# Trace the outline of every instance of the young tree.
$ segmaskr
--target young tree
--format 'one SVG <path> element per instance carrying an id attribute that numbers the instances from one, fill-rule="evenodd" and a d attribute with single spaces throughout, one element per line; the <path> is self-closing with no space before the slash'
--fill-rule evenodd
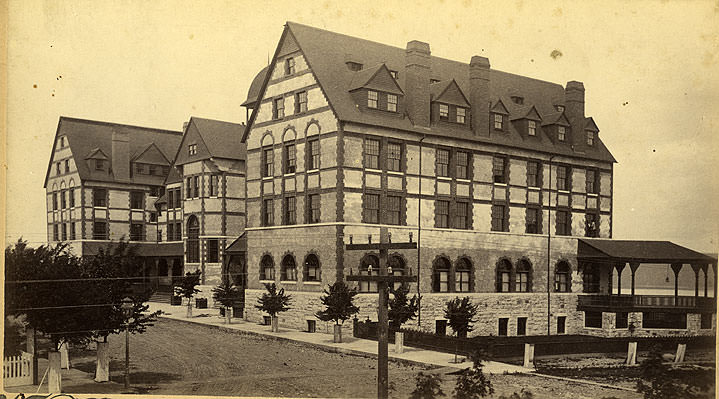
<path id="1" fill-rule="evenodd" d="M 183 297 L 187 299 L 187 311 L 186 318 L 192 318 L 192 304 L 191 300 L 195 294 L 199 292 L 199 289 L 195 288 L 200 284 L 200 279 L 201 273 L 199 269 L 194 272 L 187 272 L 185 276 L 180 280 L 180 285 L 175 287 L 175 294 L 179 296 Z"/>
<path id="2" fill-rule="evenodd" d="M 265 283 L 264 285 L 267 291 L 262 296 L 258 298 L 258 304 L 254 306 L 258 309 L 267 313 L 272 317 L 272 332 L 278 332 L 278 325 L 276 315 L 278 313 L 286 311 L 290 309 L 289 305 L 291 305 L 291 296 L 284 293 L 284 287 L 278 291 L 275 283 Z"/>
<path id="3" fill-rule="evenodd" d="M 456 385 L 454 391 L 455 399 L 475 399 L 494 394 L 494 389 L 488 377 L 482 372 L 482 363 L 484 360 L 484 354 L 480 352 L 476 352 L 472 354 L 473 366 L 462 371 L 457 379 Z"/>
<path id="4" fill-rule="evenodd" d="M 235 285 L 228 279 L 224 279 L 220 284 L 212 289 L 213 295 L 213 299 L 218 302 L 224 307 L 227 324 L 231 324 L 232 308 L 238 299 L 239 291 Z"/>
<path id="5" fill-rule="evenodd" d="M 476 316 L 477 310 L 477 305 L 474 305 L 470 302 L 469 297 L 460 298 L 455 296 L 455 299 L 451 300 L 446 303 L 445 316 L 448 320 L 448 323 L 455 333 L 457 337 L 466 337 L 468 332 L 472 331 L 472 325 L 475 321 L 474 317 Z M 455 350 L 455 362 L 457 362 L 457 350 Z"/>
<path id="6" fill-rule="evenodd" d="M 334 342 L 342 343 L 341 329 L 341 325 L 353 315 L 359 312 L 359 308 L 353 304 L 353 300 L 357 293 L 356 289 L 350 289 L 344 281 L 337 281 L 333 284 L 328 286 L 329 290 L 325 288 L 324 295 L 320 299 L 327 308 L 316 313 L 316 317 L 322 321 L 335 321 L 334 331 L 335 337 Z"/>
<path id="7" fill-rule="evenodd" d="M 402 324 L 416 317 L 419 309 L 419 299 L 416 294 L 409 298 L 408 296 L 410 288 L 408 284 L 402 283 L 398 289 L 392 290 L 393 298 L 388 301 L 388 317 L 391 329 L 399 330 Z"/>
<path id="8" fill-rule="evenodd" d="M 410 399 L 434 399 L 446 396 L 441 387 L 441 378 L 435 374 L 425 374 L 420 371 L 416 377 L 416 386 L 410 395 Z"/>

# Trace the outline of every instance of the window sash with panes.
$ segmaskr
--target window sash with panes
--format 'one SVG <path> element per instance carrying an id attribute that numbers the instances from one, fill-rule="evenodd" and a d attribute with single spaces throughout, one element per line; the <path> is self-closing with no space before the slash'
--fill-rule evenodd
<path id="1" fill-rule="evenodd" d="M 470 292 L 470 270 L 464 269 L 459 269 L 455 271 L 455 292 Z"/>
<path id="2" fill-rule="evenodd" d="M 456 110 L 456 122 L 461 124 L 465 124 L 466 122 L 466 109 L 462 107 L 457 107 Z"/>
<path id="3" fill-rule="evenodd" d="M 69 222 L 70 228 L 70 237 L 69 235 L 70 240 L 75 240 L 76 238 L 76 236 L 75 223 L 71 222 L 70 224 Z"/>
<path id="4" fill-rule="evenodd" d="M 448 121 L 449 119 L 449 106 L 446 104 L 439 104 L 439 119 L 443 121 Z"/>
<path id="5" fill-rule="evenodd" d="M 219 176 L 217 175 L 211 175 L 209 181 L 209 192 L 211 197 L 216 197 L 218 196 L 219 186 Z"/>
<path id="6" fill-rule="evenodd" d="M 491 231 L 505 231 L 506 222 L 505 207 L 504 205 L 496 204 L 492 205 L 492 209 L 491 214 L 492 212 Z"/>
<path id="7" fill-rule="evenodd" d="M 65 160 L 64 163 L 64 167 L 65 173 L 69 173 L 70 171 L 69 160 Z"/>
<path id="8" fill-rule="evenodd" d="M 536 136 L 536 121 L 530 120 L 528 122 L 528 135 L 531 136 Z"/>
<path id="9" fill-rule="evenodd" d="M 62 236 L 61 236 L 63 241 L 66 241 L 67 239 L 67 224 L 63 223 L 61 226 Z"/>
<path id="10" fill-rule="evenodd" d="M 500 156 L 495 156 L 493 159 L 493 179 L 494 183 L 500 183 L 507 184 L 506 169 L 506 164 L 507 162 L 506 157 Z"/>
<path id="11" fill-rule="evenodd" d="M 540 234 L 541 230 L 539 222 L 539 209 L 535 208 L 526 208 L 526 233 L 531 234 Z"/>
<path id="12" fill-rule="evenodd" d="M 569 220 L 569 216 L 567 211 L 559 210 L 556 213 L 557 224 L 556 227 L 557 231 L 557 235 L 570 235 Z"/>
<path id="13" fill-rule="evenodd" d="M 174 241 L 175 239 L 174 224 L 172 223 L 168 223 L 167 228 L 167 241 Z"/>
<path id="14" fill-rule="evenodd" d="M 565 141 L 566 139 L 566 128 L 563 126 L 558 126 L 558 140 L 561 141 Z"/>
<path id="15" fill-rule="evenodd" d="M 385 223 L 393 225 L 399 225 L 401 221 L 401 197 L 397 196 L 386 196 L 386 215 L 387 219 Z"/>
<path id="16" fill-rule="evenodd" d="M 569 274 L 565 271 L 557 271 L 555 273 L 554 284 L 556 292 L 569 292 Z"/>
<path id="17" fill-rule="evenodd" d="M 598 190 L 598 182 L 597 175 L 598 175 L 596 171 L 589 168 L 586 172 L 586 192 L 589 194 L 597 194 Z"/>
<path id="18" fill-rule="evenodd" d="M 130 205 L 131 209 L 144 209 L 144 193 L 142 192 L 131 192 L 130 199 Z"/>
<path id="19" fill-rule="evenodd" d="M 500 292 L 510 292 L 510 271 L 504 270 L 505 271 L 500 271 Z"/>
<path id="20" fill-rule="evenodd" d="M 295 94 L 295 113 L 300 113 L 305 112 L 308 110 L 307 101 L 307 93 L 306 91 L 302 91 Z"/>
<path id="21" fill-rule="evenodd" d="M 319 273 L 319 265 L 316 261 L 316 257 L 308 257 L 305 262 L 305 272 L 304 281 L 319 281 L 320 278 Z"/>
<path id="22" fill-rule="evenodd" d="M 321 203 L 319 194 L 313 194 L 309 196 L 309 223 L 319 223 L 320 219 Z"/>
<path id="23" fill-rule="evenodd" d="M 155 175 L 157 170 L 157 166 L 155 165 L 148 165 L 148 174 L 151 175 Z"/>
<path id="24" fill-rule="evenodd" d="M 208 263 L 218 263 L 220 258 L 219 255 L 219 239 L 207 239 L 207 259 Z"/>
<path id="25" fill-rule="evenodd" d="M 459 229 L 469 229 L 469 203 L 465 202 L 456 202 L 456 213 L 454 219 L 454 228 Z"/>
<path id="26" fill-rule="evenodd" d="M 589 146 L 593 146 L 594 144 L 594 132 L 592 131 L 586 131 L 586 137 L 587 145 Z"/>
<path id="27" fill-rule="evenodd" d="M 456 159 L 456 179 L 468 179 L 469 177 L 468 168 L 469 170 L 469 154 L 465 152 L 457 152 L 455 157 Z"/>
<path id="28" fill-rule="evenodd" d="M 106 207 L 107 205 L 107 191 L 104 189 L 97 189 L 97 188 L 93 190 L 93 206 L 96 207 Z"/>
<path id="29" fill-rule="evenodd" d="M 199 180 L 199 176 L 193 176 L 193 198 L 198 198 L 200 197 Z"/>
<path id="30" fill-rule="evenodd" d="M 274 171 L 273 167 L 274 161 L 274 150 L 270 147 L 268 148 L 264 148 L 263 151 L 262 162 L 262 166 L 263 177 L 269 177 L 273 176 Z"/>
<path id="31" fill-rule="evenodd" d="M 435 275 L 436 283 L 435 292 L 449 292 L 449 273 L 450 273 L 449 269 L 435 269 Z"/>
<path id="32" fill-rule="evenodd" d="M 192 181 L 191 177 L 187 177 L 186 180 L 186 199 L 190 199 L 193 197 L 192 188 Z"/>
<path id="33" fill-rule="evenodd" d="M 284 99 L 285 98 L 281 97 L 273 100 L 273 119 L 280 119 L 284 118 Z"/>
<path id="34" fill-rule="evenodd" d="M 367 93 L 367 107 L 375 109 L 378 108 L 378 92 L 376 91 L 369 90 Z"/>
<path id="35" fill-rule="evenodd" d="M 585 237 L 598 237 L 599 233 L 599 226 L 598 215 L 594 213 L 587 213 L 585 216 Z"/>
<path id="36" fill-rule="evenodd" d="M 61 174 L 61 164 L 60 162 L 56 162 L 56 174 L 59 175 Z"/>
<path id="37" fill-rule="evenodd" d="M 285 197 L 285 224 L 291 225 L 296 224 L 296 197 L 292 196 L 293 197 Z"/>
<path id="38" fill-rule="evenodd" d="M 379 223 L 379 194 L 365 194 L 363 203 L 364 209 L 364 217 L 365 223 Z"/>
<path id="39" fill-rule="evenodd" d="M 402 151 L 401 144 L 397 143 L 393 143 L 389 142 L 387 146 L 387 170 L 389 171 L 402 172 L 401 164 L 402 156 Z"/>
<path id="40" fill-rule="evenodd" d="M 296 68 L 295 59 L 291 57 L 285 60 L 285 73 L 286 75 L 290 75 L 295 73 L 295 66 Z"/>
<path id="41" fill-rule="evenodd" d="M 285 157 L 284 174 L 291 174 L 296 172 L 296 149 L 294 144 L 286 144 L 285 147 Z"/>
<path id="42" fill-rule="evenodd" d="M 379 161 L 380 149 L 380 144 L 379 140 L 369 139 L 365 139 L 365 168 L 372 169 L 380 169 Z"/>
<path id="43" fill-rule="evenodd" d="M 443 149 L 436 149 L 436 166 L 437 176 L 444 177 L 449 177 L 450 152 L 449 150 Z"/>
<path id="44" fill-rule="evenodd" d="M 143 227 L 145 227 L 141 224 L 138 224 L 134 223 L 130 225 L 130 241 L 142 241 L 143 239 Z"/>
<path id="45" fill-rule="evenodd" d="M 320 159 L 319 139 L 314 139 L 309 141 L 309 145 L 308 146 L 309 150 L 308 159 L 308 170 L 312 170 L 319 169 Z"/>
<path id="46" fill-rule="evenodd" d="M 528 292 L 529 284 L 529 271 L 518 271 L 515 275 L 515 292 Z"/>
<path id="47" fill-rule="evenodd" d="M 53 211 L 58 210 L 58 197 L 57 192 L 53 192 L 52 195 L 52 209 L 55 210 Z"/>
<path id="48" fill-rule="evenodd" d="M 196 155 L 197 153 L 197 144 L 189 144 L 188 147 L 188 155 Z"/>
<path id="49" fill-rule="evenodd" d="M 95 161 L 95 169 L 98 170 L 103 170 L 104 168 L 104 164 L 103 160 L 97 159 Z"/>
<path id="50" fill-rule="evenodd" d="M 274 223 L 274 203 L 272 199 L 264 199 L 263 202 L 263 213 L 262 218 L 263 226 L 272 226 Z"/>
<path id="51" fill-rule="evenodd" d="M 503 128 L 503 116 L 500 114 L 494 114 L 494 129 L 497 130 L 502 130 Z"/>
<path id="52" fill-rule="evenodd" d="M 534 161 L 527 161 L 527 183 L 529 187 L 540 187 L 540 170 L 539 163 Z"/>
<path id="53" fill-rule="evenodd" d="M 59 241 L 59 228 L 57 224 L 53 224 L 53 240 L 55 241 Z"/>
<path id="54" fill-rule="evenodd" d="M 397 95 L 392 94 L 388 94 L 387 97 L 387 110 L 391 112 L 397 112 L 397 105 L 398 99 Z"/>
<path id="55" fill-rule="evenodd" d="M 93 224 L 93 239 L 101 239 L 103 240 L 108 238 L 107 225 L 107 223 L 103 221 L 95 221 Z"/>
<path id="56" fill-rule="evenodd" d="M 568 177 L 567 179 L 568 173 L 568 168 L 564 166 L 558 166 L 557 169 L 557 189 L 560 190 L 567 191 L 569 186 Z"/>
<path id="57" fill-rule="evenodd" d="M 449 228 L 449 201 L 443 200 L 438 200 L 436 203 L 436 228 Z"/>
<path id="58" fill-rule="evenodd" d="M 181 241 L 182 239 L 182 223 L 180 222 L 176 222 L 175 225 L 175 240 L 177 241 Z"/>
<path id="59" fill-rule="evenodd" d="M 61 207 L 61 209 L 65 209 L 67 207 L 67 203 L 66 190 L 62 190 L 64 191 L 60 191 Z"/>

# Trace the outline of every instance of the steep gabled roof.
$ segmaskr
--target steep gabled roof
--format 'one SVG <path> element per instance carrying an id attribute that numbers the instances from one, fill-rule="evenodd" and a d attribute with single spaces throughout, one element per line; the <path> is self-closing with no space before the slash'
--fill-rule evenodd
<path id="1" fill-rule="evenodd" d="M 391 75 L 389 70 L 383 63 L 374 67 L 357 71 L 350 84 L 349 92 L 362 88 L 386 92 L 392 94 L 403 95 L 404 93 Z"/>
<path id="2" fill-rule="evenodd" d="M 170 162 L 154 143 L 150 143 L 143 149 L 136 154 L 131 157 L 131 161 L 140 163 L 166 166 L 170 164 Z"/>
<path id="3" fill-rule="evenodd" d="M 176 155 L 174 159 L 174 165 L 180 165 L 205 159 L 214 158 L 222 158 L 227 159 L 242 160 L 246 159 L 246 144 L 241 142 L 245 128 L 244 124 L 220 121 L 195 117 L 192 117 L 186 127 L 181 144 L 178 147 Z M 197 154 L 190 156 L 186 150 L 188 144 L 197 144 Z"/>
<path id="4" fill-rule="evenodd" d="M 431 101 L 435 101 L 463 107 L 469 107 L 470 103 L 454 79 L 430 84 Z"/>
<path id="5" fill-rule="evenodd" d="M 111 160 L 112 150 L 112 138 L 113 132 L 126 133 L 129 139 L 129 154 L 138 153 L 147 148 L 152 144 L 166 157 L 175 153 L 181 139 L 181 132 L 122 124 L 66 117 L 62 116 L 59 120 L 55 138 L 63 135 L 67 137 L 68 144 L 75 162 L 81 179 L 86 180 L 110 182 L 115 182 L 114 175 L 108 171 L 101 172 L 89 169 L 87 159 L 91 157 L 105 157 L 96 159 L 106 159 Z M 49 162 L 45 180 L 46 187 L 51 166 Z M 136 183 L 135 177 L 130 177 L 130 183 Z M 52 150 L 54 155 L 55 143 Z"/>
<path id="6" fill-rule="evenodd" d="M 515 109 L 510 117 L 510 120 L 528 119 L 531 120 L 540 121 L 541 119 L 536 109 L 533 105 L 528 105 Z"/>
<path id="7" fill-rule="evenodd" d="M 589 118 L 585 118 L 585 122 L 584 129 L 596 132 L 599 132 L 599 130 L 597 126 L 592 117 L 587 117 Z"/>
<path id="8" fill-rule="evenodd" d="M 564 114 L 564 112 L 556 112 L 549 114 L 545 115 L 542 120 L 542 126 L 557 125 L 568 127 L 571 125 L 568 120 Z"/>

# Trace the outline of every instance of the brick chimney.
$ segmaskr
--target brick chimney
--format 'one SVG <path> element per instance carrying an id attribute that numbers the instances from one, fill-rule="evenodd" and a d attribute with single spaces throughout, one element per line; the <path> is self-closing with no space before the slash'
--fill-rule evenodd
<path id="1" fill-rule="evenodd" d="M 416 126 L 423 126 L 428 127 L 430 123 L 430 88 L 429 90 L 431 68 L 430 59 L 430 45 L 426 43 L 414 40 L 407 43 L 406 54 L 405 101 L 407 112 L 412 123 Z"/>
<path id="2" fill-rule="evenodd" d="M 111 164 L 114 177 L 118 181 L 129 181 L 130 176 L 129 145 L 129 136 L 128 132 L 120 130 L 114 130 L 112 134 L 112 155 Z"/>
<path id="3" fill-rule="evenodd" d="M 470 83 L 469 99 L 471 104 L 471 116 L 472 128 L 475 135 L 489 137 L 489 127 L 490 123 L 489 116 L 490 105 L 489 90 L 489 75 L 490 63 L 488 58 L 480 56 L 474 56 L 471 58 L 469 71 Z"/>
<path id="4" fill-rule="evenodd" d="M 565 114 L 571 126 L 571 142 L 575 147 L 575 148 L 584 146 L 583 136 L 584 138 L 585 108 L 585 89 L 582 82 L 574 81 L 570 81 L 566 83 L 565 92 Z"/>

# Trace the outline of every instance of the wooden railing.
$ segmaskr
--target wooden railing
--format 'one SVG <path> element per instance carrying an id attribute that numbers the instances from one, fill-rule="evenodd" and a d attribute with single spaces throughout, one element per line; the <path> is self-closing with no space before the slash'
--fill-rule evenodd
<path id="1" fill-rule="evenodd" d="M 4 357 L 3 364 L 3 385 L 5 388 L 14 386 L 31 385 L 33 382 L 33 357 L 30 353 L 23 352 L 21 355 Z"/>
<path id="2" fill-rule="evenodd" d="M 657 295 L 579 295 L 578 300 L 578 308 L 610 308 L 619 310 L 644 309 L 675 308 L 700 311 L 714 311 L 716 308 L 716 298 L 706 297 L 685 296 Z"/>

